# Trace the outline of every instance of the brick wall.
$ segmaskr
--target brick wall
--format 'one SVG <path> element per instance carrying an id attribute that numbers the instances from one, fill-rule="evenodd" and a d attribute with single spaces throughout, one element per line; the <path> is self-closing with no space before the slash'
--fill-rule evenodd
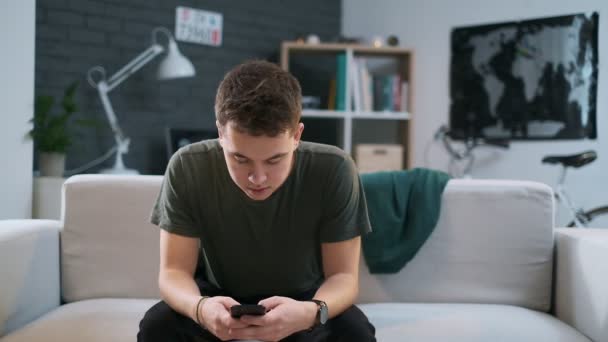
<path id="1" fill-rule="evenodd" d="M 71 124 L 72 130 L 77 136 L 75 144 L 68 153 L 67 169 L 75 168 L 100 156 L 113 146 L 113 135 L 104 115 L 96 90 L 86 82 L 86 73 L 92 66 L 103 65 L 109 76 L 150 45 L 152 28 L 163 26 L 174 32 L 175 6 L 185 6 L 222 13 L 224 21 L 222 46 L 218 47 L 178 42 L 180 49 L 194 64 L 197 74 L 195 78 L 161 82 L 154 78 L 160 57 L 151 62 L 110 93 L 110 98 L 122 129 L 131 139 L 130 153 L 125 157 L 125 163 L 145 174 L 163 174 L 167 160 L 164 132 L 167 126 L 178 127 L 213 128 L 215 122 L 213 108 L 216 87 L 223 76 L 231 67 L 247 59 L 258 58 L 278 61 L 280 43 L 308 33 L 318 34 L 322 40 L 332 39 L 340 33 L 341 1 L 313 0 L 304 1 L 290 0 L 247 0 L 185 1 L 161 0 L 37 0 L 36 5 L 36 58 L 35 95 L 45 94 L 60 97 L 65 87 L 72 81 L 80 81 L 77 99 L 80 109 L 79 118 L 95 118 L 99 123 L 98 127 L 82 127 Z M 103 167 L 111 167 L 114 158 L 88 171 L 96 172 Z"/>

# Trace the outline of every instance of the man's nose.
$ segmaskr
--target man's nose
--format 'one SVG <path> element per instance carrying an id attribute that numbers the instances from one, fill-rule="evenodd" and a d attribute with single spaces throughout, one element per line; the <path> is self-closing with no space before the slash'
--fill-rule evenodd
<path id="1" fill-rule="evenodd" d="M 249 174 L 248 178 L 249 182 L 255 185 L 260 185 L 265 183 L 267 179 L 266 171 L 261 168 L 254 168 Z"/>

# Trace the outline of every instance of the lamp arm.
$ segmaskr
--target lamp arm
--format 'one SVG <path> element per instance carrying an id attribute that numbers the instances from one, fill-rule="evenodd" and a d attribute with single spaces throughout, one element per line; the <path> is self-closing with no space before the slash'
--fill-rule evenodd
<path id="1" fill-rule="evenodd" d="M 129 140 L 124 134 L 118 122 L 109 98 L 108 93 L 149 62 L 165 50 L 161 45 L 155 43 L 137 56 L 111 76 L 107 80 L 103 79 L 96 84 L 105 114 L 111 126 L 118 149 L 118 153 L 128 153 Z"/>
<path id="2" fill-rule="evenodd" d="M 145 50 L 130 61 L 110 77 L 106 79 L 106 73 L 104 68 L 100 66 L 96 66 L 88 70 L 87 78 L 92 87 L 97 88 L 103 107 L 106 117 L 111 127 L 114 137 L 116 143 L 116 147 L 109 151 L 107 156 L 116 151 L 116 160 L 114 166 L 110 169 L 102 170 L 102 173 L 138 173 L 137 171 L 125 168 L 122 157 L 124 154 L 128 153 L 130 139 L 124 135 L 123 131 L 119 125 L 108 95 L 112 90 L 156 57 L 165 51 L 165 47 L 157 43 L 159 34 L 165 34 L 169 43 L 168 49 L 170 54 L 185 59 L 180 55 L 174 42 L 170 31 L 163 27 L 152 30 L 152 44 Z M 194 75 L 193 67 L 187 59 L 191 70 L 186 72 L 180 71 L 179 76 L 189 76 Z M 84 166 L 88 168 L 106 159 L 106 155 L 102 159 L 98 159 Z M 96 79 L 95 74 L 101 76 Z M 163 62 L 162 66 L 167 62 Z"/>
<path id="3" fill-rule="evenodd" d="M 164 51 L 164 48 L 160 45 L 155 43 L 147 49 L 141 53 L 110 77 L 107 81 L 107 92 L 110 91 L 153 59 Z"/>
<path id="4" fill-rule="evenodd" d="M 120 151 L 121 148 L 128 139 L 124 135 L 121 128 L 118 124 L 114 111 L 108 96 L 109 87 L 106 81 L 102 79 L 97 85 L 98 92 L 103 106 L 105 115 L 109 122 L 114 135 L 115 140 Z"/>

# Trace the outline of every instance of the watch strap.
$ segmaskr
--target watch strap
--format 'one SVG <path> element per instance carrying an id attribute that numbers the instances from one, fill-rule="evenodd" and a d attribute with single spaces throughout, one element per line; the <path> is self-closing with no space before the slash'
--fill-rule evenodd
<path id="1" fill-rule="evenodd" d="M 317 303 L 318 308 L 315 319 L 315 326 L 322 324 L 325 324 L 325 322 L 322 322 L 321 318 L 322 310 L 325 310 L 327 315 L 327 304 L 323 301 L 315 299 L 311 299 L 310 301 L 315 303 L 316 305 Z"/>

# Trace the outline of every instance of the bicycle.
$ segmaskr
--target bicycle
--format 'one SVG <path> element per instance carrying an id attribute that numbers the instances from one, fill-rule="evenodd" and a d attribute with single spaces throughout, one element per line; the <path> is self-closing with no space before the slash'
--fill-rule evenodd
<path id="1" fill-rule="evenodd" d="M 471 136 L 463 138 L 463 148 L 456 148 L 449 129 L 446 125 L 441 125 L 434 135 L 434 140 L 441 140 L 444 148 L 450 156 L 450 161 L 448 165 L 448 173 L 452 176 L 458 178 L 472 178 L 471 172 L 475 157 L 473 153 L 474 149 L 484 146 L 491 147 L 495 147 L 504 149 L 508 149 L 510 144 L 508 140 L 504 139 L 500 139 L 476 137 Z M 459 163 L 464 163 L 464 168 L 458 171 L 456 165 Z"/>
<path id="2" fill-rule="evenodd" d="M 549 164 L 561 164 L 561 170 L 556 187 L 554 189 L 555 197 L 558 202 L 569 210 L 572 216 L 572 221 L 566 226 L 571 227 L 585 228 L 589 226 L 592 221 L 598 221 L 599 217 L 606 216 L 603 218 L 608 219 L 608 205 L 594 208 L 590 210 L 585 210 L 581 207 L 577 206 L 571 199 L 566 190 L 565 183 L 566 173 L 569 168 L 579 168 L 593 162 L 597 157 L 597 153 L 591 149 L 583 152 L 571 155 L 549 155 L 542 158 L 542 163 Z"/>
<path id="3" fill-rule="evenodd" d="M 597 157 L 597 152 L 590 150 L 581 153 L 570 155 L 549 155 L 542 158 L 542 163 L 549 164 L 561 164 L 562 168 L 558 180 L 557 185 L 553 187 L 554 196 L 559 203 L 568 210 L 572 218 L 566 227 L 571 227 L 584 228 L 589 227 L 592 221 L 598 222 L 600 217 L 608 223 L 608 205 L 597 207 L 589 210 L 585 210 L 573 202 L 566 189 L 565 184 L 566 173 L 568 168 L 579 168 L 593 162 Z M 482 146 L 500 147 L 505 149 L 509 148 L 509 141 L 505 139 L 493 139 L 474 137 L 466 137 L 463 142 L 464 148 L 459 150 L 455 147 L 448 128 L 443 124 L 437 131 L 434 136 L 434 140 L 441 140 L 445 149 L 450 157 L 450 162 L 448 168 L 448 173 L 452 176 L 458 178 L 471 178 L 471 171 L 474 160 L 473 150 L 477 147 Z M 464 169 L 460 172 L 454 171 L 454 163 L 466 161 Z"/>

